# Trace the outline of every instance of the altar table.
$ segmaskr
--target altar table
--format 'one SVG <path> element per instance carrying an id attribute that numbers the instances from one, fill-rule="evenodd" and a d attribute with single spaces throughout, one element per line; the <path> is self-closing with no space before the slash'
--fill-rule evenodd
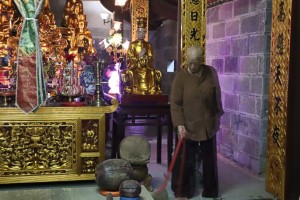
<path id="1" fill-rule="evenodd" d="M 91 180 L 95 180 L 95 169 L 97 164 L 105 159 L 105 128 L 106 114 L 114 112 L 117 108 L 119 104 L 117 100 L 113 98 L 112 105 L 106 106 L 56 107 L 41 107 L 35 113 L 25 114 L 19 109 L 15 107 L 0 107 L 0 184 L 61 181 Z"/>
<path id="2" fill-rule="evenodd" d="M 147 104 L 123 104 L 121 103 L 118 108 L 113 114 L 113 122 L 112 145 L 112 158 L 118 157 L 119 145 L 122 140 L 125 136 L 125 126 L 157 126 L 157 163 L 161 163 L 161 152 L 162 134 L 162 130 L 163 126 L 167 126 L 167 154 L 168 164 L 170 164 L 172 158 L 173 146 L 173 128 L 170 111 L 170 106 L 168 103 L 164 104 L 151 103 Z"/>

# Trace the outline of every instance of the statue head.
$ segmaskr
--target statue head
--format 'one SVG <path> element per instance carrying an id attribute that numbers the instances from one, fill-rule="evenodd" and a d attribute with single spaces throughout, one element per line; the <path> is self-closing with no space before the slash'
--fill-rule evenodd
<path id="1" fill-rule="evenodd" d="M 147 32 L 145 28 L 138 28 L 137 31 L 137 39 L 140 40 L 144 40 L 145 39 L 146 33 Z"/>
<path id="2" fill-rule="evenodd" d="M 143 17 L 138 17 L 137 20 L 137 36 L 138 40 L 144 40 L 145 38 L 145 36 L 147 32 L 147 18 Z"/>

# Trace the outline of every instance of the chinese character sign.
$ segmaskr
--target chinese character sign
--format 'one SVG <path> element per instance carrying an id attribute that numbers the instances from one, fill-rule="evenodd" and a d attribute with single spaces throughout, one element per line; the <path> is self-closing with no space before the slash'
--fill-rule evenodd
<path id="1" fill-rule="evenodd" d="M 181 2 L 181 29 L 182 27 L 181 36 L 181 62 L 183 67 L 185 63 L 185 53 L 187 48 L 191 46 L 197 45 L 202 46 L 204 50 L 205 49 L 205 45 L 206 25 L 206 7 L 207 3 L 206 0 L 185 0 Z M 205 55 L 203 55 L 204 60 L 205 59 Z"/>

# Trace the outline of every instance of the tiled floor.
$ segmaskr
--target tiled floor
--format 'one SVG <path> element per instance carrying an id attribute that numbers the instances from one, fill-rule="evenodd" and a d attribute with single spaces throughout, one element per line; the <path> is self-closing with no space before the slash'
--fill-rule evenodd
<path id="1" fill-rule="evenodd" d="M 96 200 L 101 198 L 97 191 L 97 186 L 94 181 L 87 181 L 85 182 L 67 182 L 38 184 L 0 185 L 0 200 Z M 259 177 L 255 176 L 246 170 L 235 165 L 231 162 L 219 156 L 218 159 L 219 179 L 220 185 L 220 200 L 275 200 L 275 198 L 265 191 L 265 180 L 263 176 Z M 149 164 L 148 163 L 149 173 L 153 176 L 152 185 L 156 190 L 163 182 L 168 170 L 167 168 L 166 149 L 166 140 L 163 140 L 163 147 L 162 164 L 156 164 L 156 139 L 150 135 L 146 136 L 152 146 L 151 160 Z M 157 200 L 168 200 L 166 199 L 175 200 L 174 196 L 170 189 L 170 180 L 164 192 L 167 192 L 167 199 L 164 193 L 153 193 Z M 192 200 L 210 199 L 208 198 L 202 198 L 201 195 L 202 186 L 198 183 L 198 196 L 193 197 Z M 130 132 L 134 134 L 140 131 L 136 129 Z"/>
<path id="2" fill-rule="evenodd" d="M 231 161 L 225 158 L 218 154 L 218 170 L 219 176 L 220 196 L 219 200 L 276 200 L 272 195 L 265 191 L 265 180 L 264 176 L 257 176 L 248 171 L 248 170 L 238 166 Z M 162 154 L 163 164 L 159 165 L 155 163 L 156 155 L 155 147 L 151 150 L 153 154 L 149 165 L 150 171 L 154 176 L 153 185 L 154 188 L 159 188 L 163 181 L 168 171 L 167 166 L 167 160 L 166 153 Z M 198 190 L 196 196 L 192 198 L 192 200 L 211 199 L 209 198 L 202 198 L 201 195 L 202 189 L 202 185 L 198 182 Z M 166 189 L 168 193 L 168 199 L 173 200 L 175 199 L 173 193 L 170 188 L 170 181 L 169 181 Z M 167 150 L 166 149 L 166 145 L 163 145 L 163 149 Z"/>
<path id="3" fill-rule="evenodd" d="M 274 197 L 265 191 L 264 186 L 264 177 L 257 177 L 248 172 L 233 165 L 229 162 L 219 157 L 218 164 L 219 171 L 220 193 L 220 200 L 260 200 L 258 199 L 264 200 L 269 199 L 267 200 L 275 199 Z M 161 184 L 166 173 L 164 172 L 167 166 L 163 165 L 150 164 L 158 171 L 163 172 L 156 175 L 155 179 L 153 182 L 154 188 L 159 188 L 160 183 Z M 197 196 L 193 197 L 192 200 L 207 199 L 201 197 L 202 188 L 202 184 L 197 184 L 198 186 Z M 170 182 L 168 182 L 167 188 L 169 199 L 175 199 L 173 194 L 170 188 Z"/>

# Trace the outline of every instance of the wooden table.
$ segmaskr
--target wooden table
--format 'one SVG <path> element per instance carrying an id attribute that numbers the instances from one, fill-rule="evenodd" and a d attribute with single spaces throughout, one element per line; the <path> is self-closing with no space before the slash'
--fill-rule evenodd
<path id="1" fill-rule="evenodd" d="M 170 106 L 168 103 L 164 104 L 151 103 L 147 104 L 120 104 L 117 110 L 113 114 L 113 122 L 112 145 L 112 158 L 118 157 L 119 144 L 125 136 L 125 126 L 157 126 L 157 163 L 161 163 L 161 152 L 162 134 L 162 130 L 163 126 L 167 126 L 168 131 L 167 132 L 167 148 L 168 164 L 170 164 L 172 156 L 173 146 L 173 128 L 171 118 L 170 110 Z"/>

